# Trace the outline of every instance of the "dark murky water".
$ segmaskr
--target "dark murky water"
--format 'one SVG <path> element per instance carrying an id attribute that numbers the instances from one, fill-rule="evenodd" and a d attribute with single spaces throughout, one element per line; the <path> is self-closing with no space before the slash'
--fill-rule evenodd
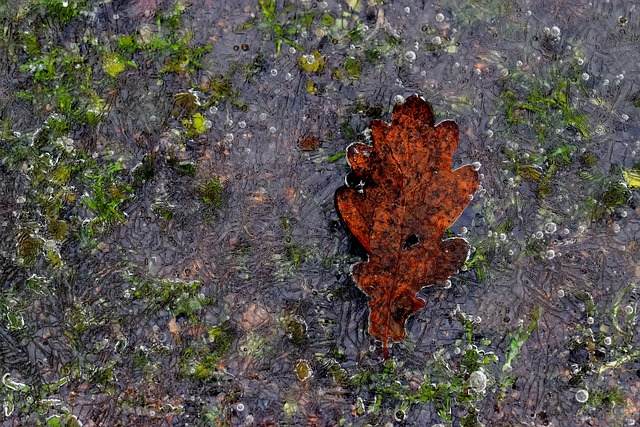
<path id="1" fill-rule="evenodd" d="M 640 423 L 640 354 L 637 306 L 640 271 L 638 188 L 640 137 L 639 23 L 640 3 L 627 1 L 553 2 L 269 1 L 115 1 L 9 0 L 2 3 L 0 103 L 2 123 L 0 213 L 0 399 L 3 403 L 3 425 L 453 425 L 619 426 Z M 343 154 L 348 143 L 363 139 L 373 118 L 389 119 L 392 105 L 416 92 L 431 102 L 439 119 L 455 119 L 462 133 L 453 164 L 482 163 L 482 188 L 451 231 L 467 238 L 474 249 L 466 268 L 452 279 L 452 288 L 424 288 L 426 308 L 408 321 L 408 339 L 392 346 L 388 361 L 367 332 L 368 302 L 349 277 L 349 267 L 366 255 L 340 224 L 332 199 L 349 169 Z"/>

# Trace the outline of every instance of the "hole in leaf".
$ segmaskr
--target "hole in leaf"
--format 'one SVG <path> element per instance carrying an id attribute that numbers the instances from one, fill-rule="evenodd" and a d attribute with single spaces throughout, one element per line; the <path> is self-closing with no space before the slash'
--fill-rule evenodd
<path id="1" fill-rule="evenodd" d="M 411 235 L 407 237 L 407 238 L 403 244 L 402 249 L 405 250 L 420 243 L 420 239 L 419 235 L 415 234 L 411 234 Z"/>

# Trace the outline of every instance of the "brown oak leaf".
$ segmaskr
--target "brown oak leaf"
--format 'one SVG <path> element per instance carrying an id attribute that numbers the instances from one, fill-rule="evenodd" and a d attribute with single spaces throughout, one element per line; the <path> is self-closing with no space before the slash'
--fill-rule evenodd
<path id="1" fill-rule="evenodd" d="M 370 297 L 369 333 L 382 342 L 386 358 L 388 338 L 399 343 L 405 336 L 406 318 L 424 307 L 425 302 L 416 296 L 422 287 L 435 284 L 444 284 L 466 261 L 469 251 L 468 243 L 462 238 L 444 238 L 445 230 L 452 225 L 469 203 L 479 184 L 478 173 L 474 167 L 467 165 L 452 171 L 452 157 L 457 147 L 459 132 L 457 123 L 445 120 L 434 127 L 434 115 L 430 104 L 418 96 L 410 96 L 405 103 L 394 106 L 391 124 L 375 119 L 371 126 L 372 145 L 356 143 L 347 147 L 347 156 L 356 185 L 340 187 L 336 192 L 337 209 L 344 223 L 369 254 L 368 261 L 355 264 L 352 270 L 354 281 Z"/>

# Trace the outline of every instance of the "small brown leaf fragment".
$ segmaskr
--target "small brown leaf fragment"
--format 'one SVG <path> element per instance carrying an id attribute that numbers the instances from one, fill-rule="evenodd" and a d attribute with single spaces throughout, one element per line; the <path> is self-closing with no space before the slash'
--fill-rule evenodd
<path id="1" fill-rule="evenodd" d="M 305 151 L 313 151 L 317 149 L 320 145 L 321 144 L 318 136 L 314 135 L 306 135 L 300 140 L 299 144 L 301 149 Z"/>
<path id="2" fill-rule="evenodd" d="M 434 284 L 444 284 L 466 261 L 469 250 L 467 242 L 460 238 L 444 238 L 445 230 L 452 225 L 469 203 L 479 184 L 478 173 L 472 166 L 467 165 L 451 171 L 452 157 L 457 147 L 459 132 L 457 124 L 452 121 L 443 121 L 436 126 L 433 111 L 429 103 L 417 96 L 412 96 L 394 108 L 391 125 L 375 119 L 371 124 L 372 145 L 357 143 L 347 147 L 347 157 L 355 179 L 349 181 L 359 183 L 356 187 L 344 186 L 335 191 L 337 208 L 344 223 L 369 254 L 368 261 L 354 265 L 352 271 L 355 282 L 370 298 L 369 332 L 383 343 L 386 358 L 388 338 L 396 342 L 405 338 L 405 322 L 409 316 L 423 308 L 426 303 L 416 295 L 422 287 Z"/>
<path id="3" fill-rule="evenodd" d="M 169 322 L 168 325 L 169 330 L 171 334 L 179 334 L 181 331 L 181 325 L 177 322 L 176 317 L 172 317 Z"/>

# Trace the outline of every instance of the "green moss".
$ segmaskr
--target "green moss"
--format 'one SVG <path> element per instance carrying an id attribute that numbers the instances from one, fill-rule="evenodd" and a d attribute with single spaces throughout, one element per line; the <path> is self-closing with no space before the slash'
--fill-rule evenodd
<path id="1" fill-rule="evenodd" d="M 397 52 L 398 48 L 400 44 L 401 40 L 386 33 L 382 39 L 377 39 L 376 43 L 372 46 L 365 50 L 365 59 L 369 62 L 374 65 L 378 65 L 383 57 L 387 57 Z"/>
<path id="2" fill-rule="evenodd" d="M 326 27 L 330 27 L 335 23 L 335 19 L 332 15 L 328 13 L 324 13 L 322 16 L 321 20 L 321 24 Z"/>
<path id="3" fill-rule="evenodd" d="M 32 135 L 26 134 L 7 141 L 0 150 L 0 155 L 8 156 L 5 166 L 17 171 L 28 158 L 31 166 L 26 173 L 30 183 L 24 190 L 25 203 L 23 211 L 23 222 L 33 224 L 24 228 L 24 243 L 18 246 L 18 255 L 28 266 L 40 259 L 48 260 L 50 265 L 59 267 L 64 264 L 57 244 L 76 238 L 83 248 L 95 248 L 95 238 L 109 226 L 125 219 L 122 208 L 132 195 L 132 189 L 125 181 L 131 178 L 125 174 L 122 165 L 103 163 L 77 150 L 72 139 L 57 137 L 56 131 L 48 126 L 44 126 Z M 43 230 L 35 233 L 25 230 Z M 77 195 L 84 193 L 84 198 Z"/>
<path id="4" fill-rule="evenodd" d="M 206 337 L 192 341 L 190 345 L 184 349 L 180 357 L 180 364 L 183 375 L 187 376 L 198 381 L 209 381 L 214 380 L 220 369 L 219 364 L 230 349 L 236 337 L 235 333 L 228 322 L 224 322 L 219 325 L 210 328 Z"/>
<path id="5" fill-rule="evenodd" d="M 112 225 L 125 220 L 125 216 L 122 212 L 122 204 L 131 197 L 133 188 L 114 176 L 118 171 L 122 170 L 122 165 L 117 163 L 109 169 L 108 174 L 102 175 L 85 174 L 85 177 L 89 179 L 89 185 L 87 193 L 82 200 L 87 207 L 96 215 L 92 221 L 103 227 Z"/>
<path id="6" fill-rule="evenodd" d="M 175 105 L 183 112 L 187 114 L 192 114 L 196 112 L 200 106 L 200 102 L 195 92 L 193 91 L 189 91 L 185 92 L 181 92 L 174 95 Z M 179 116 L 176 113 L 175 116 Z"/>
<path id="7" fill-rule="evenodd" d="M 361 61 L 354 57 L 350 57 L 345 61 L 344 66 L 347 75 L 349 79 L 353 80 L 357 80 L 361 77 L 363 66 Z"/>
<path id="8" fill-rule="evenodd" d="M 283 406 L 282 411 L 285 416 L 285 417 L 292 418 L 298 411 L 298 405 L 294 402 L 285 402 Z"/>
<path id="9" fill-rule="evenodd" d="M 240 93 L 234 89 L 231 80 L 232 74 L 239 68 L 232 67 L 229 71 L 226 76 L 218 76 L 210 80 L 206 89 L 206 91 L 210 98 L 209 98 L 202 108 L 207 108 L 212 105 L 216 104 L 222 100 L 228 100 L 235 106 L 243 108 L 245 106 L 238 99 Z"/>
<path id="10" fill-rule="evenodd" d="M 289 13 L 296 10 L 296 4 L 291 4 L 281 10 L 276 9 L 277 4 L 276 0 L 257 0 L 261 13 L 253 22 L 242 25 L 237 28 L 241 30 L 247 29 L 255 26 L 259 28 L 269 29 L 275 40 L 276 46 L 276 56 L 280 56 L 282 44 L 285 43 L 299 50 L 302 49 L 297 43 L 293 41 L 293 37 L 298 33 L 298 28 L 308 28 L 313 20 L 315 13 L 304 14 L 299 17 Z"/>
<path id="11" fill-rule="evenodd" d="M 590 152 L 583 154 L 580 158 L 580 163 L 583 167 L 587 168 L 591 168 L 595 167 L 598 163 L 598 159 L 596 155 Z"/>
<path id="12" fill-rule="evenodd" d="M 638 91 L 634 93 L 629 97 L 630 100 L 636 108 L 640 108 L 640 91 Z"/>
<path id="13" fill-rule="evenodd" d="M 260 357 L 264 356 L 268 345 L 264 338 L 259 335 L 255 333 L 250 331 L 245 336 L 239 349 L 242 353 L 247 356 Z"/>
<path id="14" fill-rule="evenodd" d="M 468 24 L 476 24 L 480 22 L 491 22 L 503 16 L 509 15 L 512 7 L 512 3 L 507 1 L 499 0 L 469 0 L 471 1 L 461 3 L 451 2 L 451 8 L 457 22 L 464 22 Z"/>
<path id="15" fill-rule="evenodd" d="M 197 172 L 197 166 L 195 163 L 187 161 L 180 161 L 173 155 L 169 155 L 168 161 L 167 161 L 169 165 L 181 175 L 186 176 L 195 176 Z"/>
<path id="16" fill-rule="evenodd" d="M 68 237 L 69 229 L 69 225 L 66 221 L 55 219 L 50 219 L 48 226 L 48 232 L 52 237 L 54 239 L 58 241 L 64 241 Z"/>
<path id="17" fill-rule="evenodd" d="M 291 225 L 289 219 L 283 216 L 281 224 L 284 235 L 284 254 L 285 256 L 277 273 L 278 276 L 285 277 L 289 275 L 312 255 L 312 249 L 308 247 L 295 242 L 292 235 Z"/>
<path id="18" fill-rule="evenodd" d="M 174 214 L 174 207 L 166 202 L 157 202 L 152 204 L 152 209 L 157 216 L 161 218 L 165 221 L 168 221 L 172 219 Z"/>
<path id="19" fill-rule="evenodd" d="M 211 354 L 218 360 L 226 354 L 231 347 L 233 341 L 236 337 L 235 331 L 231 327 L 231 323 L 227 321 L 213 327 L 208 330 L 208 339 L 213 342 L 215 346 L 215 351 Z"/>
<path id="20" fill-rule="evenodd" d="M 327 160 L 331 163 L 335 162 L 346 157 L 346 151 L 341 151 L 339 152 L 334 154 L 328 157 Z"/>
<path id="21" fill-rule="evenodd" d="M 136 37 L 132 35 L 122 35 L 118 40 L 118 46 L 121 52 L 125 54 L 131 54 L 138 50 L 139 46 L 137 42 Z"/>
<path id="22" fill-rule="evenodd" d="M 381 49 L 377 48 L 370 48 L 365 51 L 365 57 L 368 62 L 373 63 L 378 63 L 383 56 L 383 52 Z"/>
<path id="23" fill-rule="evenodd" d="M 360 396 L 375 396 L 368 408 L 364 404 L 361 412 L 370 414 L 383 413 L 389 410 L 406 412 L 411 410 L 412 405 L 431 404 L 445 423 L 452 423 L 454 408 L 459 411 L 465 410 L 470 417 L 465 421 L 471 425 L 478 422 L 478 415 L 475 409 L 475 402 L 482 398 L 483 394 L 471 388 L 469 380 L 474 371 L 469 368 L 476 367 L 483 368 L 495 362 L 497 358 L 491 353 L 486 353 L 470 345 L 461 359 L 445 361 L 443 357 L 444 351 L 436 351 L 433 362 L 421 372 L 408 372 L 400 367 L 398 363 L 390 359 L 381 364 L 370 366 L 349 378 L 350 386 L 355 388 Z M 407 383 L 406 378 L 411 378 L 411 386 Z"/>
<path id="24" fill-rule="evenodd" d="M 548 181 L 544 181 L 544 182 L 539 183 L 535 190 L 536 197 L 539 199 L 543 199 L 547 198 L 552 195 L 554 191 L 552 186 L 551 185 Z"/>
<path id="25" fill-rule="evenodd" d="M 20 31 L 19 34 L 19 40 L 21 45 L 25 48 L 26 52 L 32 57 L 37 56 L 41 54 L 41 49 L 40 44 L 36 35 L 33 31 Z"/>
<path id="26" fill-rule="evenodd" d="M 619 182 L 610 182 L 602 194 L 601 200 L 605 208 L 610 209 L 620 206 L 626 203 L 630 198 L 631 194 L 626 185 Z"/>
<path id="27" fill-rule="evenodd" d="M 56 166 L 51 173 L 52 180 L 55 184 L 62 185 L 68 184 L 71 178 L 71 174 L 72 170 L 69 165 L 63 164 L 59 164 L 61 165 Z"/>
<path id="28" fill-rule="evenodd" d="M 381 118 L 386 111 L 384 107 L 380 104 L 371 104 L 360 99 L 348 110 L 353 114 L 359 114 L 364 115 L 370 118 L 375 119 Z M 351 130 L 352 133 L 356 131 Z"/>
<path id="29" fill-rule="evenodd" d="M 575 145 L 570 143 L 560 143 L 548 151 L 547 158 L 557 167 L 561 167 L 569 165 L 572 161 L 572 155 L 577 149 Z"/>
<path id="30" fill-rule="evenodd" d="M 155 174 L 155 170 L 154 161 L 155 156 L 151 155 L 145 155 L 141 163 L 135 167 L 132 171 L 135 182 L 140 183 L 144 183 L 152 180 Z"/>
<path id="31" fill-rule="evenodd" d="M 114 374 L 114 370 L 116 362 L 114 361 L 110 361 L 107 366 L 103 367 L 96 368 L 90 378 L 89 383 L 94 386 L 96 386 L 104 392 L 108 393 L 114 391 L 116 383 Z"/>
<path id="32" fill-rule="evenodd" d="M 197 281 L 165 280 L 160 280 L 140 281 L 134 280 L 134 286 L 135 290 L 133 295 L 143 300 L 151 307 L 157 309 L 164 308 L 168 308 L 176 318 L 182 316 L 192 322 L 196 322 L 198 313 L 211 302 L 211 299 L 204 296 L 201 292 L 201 283 Z"/>
<path id="33" fill-rule="evenodd" d="M 134 369 L 140 370 L 144 370 L 148 365 L 149 364 L 149 360 L 146 352 L 140 349 L 138 349 L 134 354 L 132 360 L 132 364 Z"/>
<path id="34" fill-rule="evenodd" d="M 96 317 L 92 306 L 83 306 L 79 302 L 68 306 L 64 314 L 65 323 L 65 334 L 73 343 L 80 338 L 82 334 L 83 334 L 92 327 L 97 326 L 101 321 Z"/>
<path id="35" fill-rule="evenodd" d="M 299 58 L 298 63 L 301 70 L 305 72 L 312 73 L 320 74 L 324 68 L 326 64 L 326 59 L 321 55 L 317 49 L 311 54 L 303 55 Z"/>
<path id="36" fill-rule="evenodd" d="M 76 50 L 70 49 L 59 45 L 57 40 L 47 40 L 48 48 L 24 58 L 20 58 L 21 62 L 20 70 L 33 81 L 33 85 L 22 91 L 15 93 L 16 97 L 33 102 L 34 111 L 49 115 L 48 125 L 58 137 L 65 136 L 69 130 L 71 125 L 95 125 L 105 112 L 103 102 L 96 92 L 92 66 L 87 63 L 84 56 Z M 97 56 L 98 52 L 90 52 Z M 46 38 L 52 37 L 47 34 Z"/>
<path id="37" fill-rule="evenodd" d="M 307 342 L 308 337 L 307 334 L 307 327 L 306 322 L 302 319 L 296 316 L 286 316 L 280 319 L 280 321 L 283 326 L 285 330 L 286 335 L 289 339 L 296 347 L 300 347 L 304 346 Z"/>
<path id="38" fill-rule="evenodd" d="M 185 130 L 186 130 L 185 137 L 190 138 L 196 137 L 206 132 L 208 128 L 207 127 L 207 119 L 200 113 L 195 113 L 190 117 L 182 120 L 182 124 Z"/>
<path id="39" fill-rule="evenodd" d="M 229 412 L 227 407 L 222 407 L 216 404 L 209 408 L 203 411 L 200 417 L 200 422 L 196 425 L 209 426 L 216 426 L 225 427 L 230 425 L 228 412 Z"/>
<path id="40" fill-rule="evenodd" d="M 212 208 L 219 208 L 223 206 L 224 202 L 224 188 L 220 181 L 216 176 L 209 181 L 205 184 L 199 186 L 199 193 L 202 200 L 207 207 Z"/>
<path id="41" fill-rule="evenodd" d="M 316 95 L 318 91 L 317 84 L 316 86 L 315 82 L 310 79 L 306 82 L 306 92 L 312 95 Z"/>
<path id="42" fill-rule="evenodd" d="M 224 76 L 220 75 L 212 78 L 205 84 L 189 91 L 179 93 L 175 95 L 176 106 L 172 113 L 175 117 L 179 117 L 183 115 L 189 115 L 189 117 L 183 120 L 183 126 L 194 134 L 200 134 L 206 131 L 204 125 L 206 120 L 202 114 L 207 109 L 223 100 L 227 101 L 239 108 L 247 108 L 244 104 L 238 100 L 240 93 L 234 89 L 231 83 L 231 77 L 241 67 L 231 67 L 228 73 Z"/>
<path id="43" fill-rule="evenodd" d="M 46 424 L 47 427 L 81 427 L 82 425 L 76 418 L 73 414 L 61 414 L 59 415 L 54 415 L 47 419 Z"/>
<path id="44" fill-rule="evenodd" d="M 635 327 L 635 311 L 621 308 L 635 303 L 632 295 L 638 286 L 634 283 L 620 287 L 607 302 L 599 301 L 588 292 L 576 292 L 572 296 L 585 305 L 585 314 L 582 321 L 573 328 L 569 349 L 573 364 L 568 384 L 572 387 L 588 390 L 588 400 L 582 410 L 610 410 L 621 405 L 623 409 L 630 401 L 624 390 L 617 385 L 622 377 L 635 370 L 634 366 L 640 356 L 640 351 L 634 343 Z"/>
<path id="45" fill-rule="evenodd" d="M 632 170 L 623 170 L 621 173 L 622 177 L 628 188 L 632 189 L 636 189 L 640 188 L 640 168 L 636 168 Z"/>
<path id="46" fill-rule="evenodd" d="M 160 70 L 160 74 L 193 72 L 201 68 L 200 59 L 208 52 L 212 49 L 212 45 L 207 45 L 196 47 L 191 47 L 189 43 L 194 33 L 188 33 L 176 41 L 165 41 L 158 37 L 154 38 L 152 42 L 146 49 L 166 55 L 162 66 Z"/>
<path id="47" fill-rule="evenodd" d="M 589 394 L 588 404 L 596 408 L 606 408 L 610 409 L 619 406 L 624 406 L 627 402 L 625 393 L 619 386 L 609 386 L 601 390 L 592 390 Z"/>
<path id="48" fill-rule="evenodd" d="M 500 96 L 505 118 L 508 125 L 502 132 L 505 139 L 525 142 L 503 150 L 515 174 L 524 181 L 529 183 L 538 199 L 547 199 L 556 191 L 565 187 L 556 181 L 559 172 L 564 171 L 572 172 L 578 165 L 584 168 L 594 168 L 597 164 L 597 159 L 587 151 L 592 133 L 582 102 L 587 95 L 587 89 L 583 80 L 580 62 L 570 58 L 562 66 L 554 64 L 550 65 L 551 69 L 526 73 L 515 71 L 504 82 L 505 86 Z M 596 177 L 593 172 L 581 170 L 576 175 L 580 178 L 593 181 Z M 575 155 L 579 150 L 587 153 L 581 156 Z"/>
<path id="49" fill-rule="evenodd" d="M 44 247 L 44 240 L 40 237 L 33 234 L 27 234 L 22 235 L 18 240 L 17 251 L 18 256 L 23 260 L 24 265 L 31 266 L 35 264 Z"/>
<path id="50" fill-rule="evenodd" d="M 108 53 L 102 56 L 102 67 L 106 74 L 107 74 L 113 78 L 115 78 L 126 69 L 127 64 L 131 64 L 131 62 L 125 61 L 116 53 Z"/>
<path id="51" fill-rule="evenodd" d="M 480 248 L 476 247 L 476 249 L 469 258 L 466 262 L 465 265 L 468 270 L 475 270 L 477 277 L 479 281 L 483 281 L 485 279 L 487 270 L 489 265 L 489 260 L 486 254 Z"/>
<path id="52" fill-rule="evenodd" d="M 86 4 L 86 1 L 70 0 L 38 0 L 40 5 L 44 7 L 45 13 L 48 18 L 64 24 L 69 22 L 81 12 Z"/>
<path id="53" fill-rule="evenodd" d="M 194 46 L 193 42 L 194 32 L 182 29 L 182 15 L 186 9 L 183 3 L 179 1 L 174 4 L 173 9 L 165 13 L 157 13 L 155 27 L 145 26 L 140 30 L 140 34 L 126 34 L 119 37 L 117 41 L 117 49 L 119 53 L 106 53 L 105 72 L 114 78 L 124 70 L 125 65 L 136 66 L 134 62 L 128 59 L 134 54 L 143 54 L 146 62 L 156 64 L 159 75 L 174 73 L 182 74 L 191 73 L 201 68 L 200 59 L 213 48 L 210 44 Z"/>
<path id="54" fill-rule="evenodd" d="M 571 102 L 575 90 L 582 91 L 579 77 L 575 75 L 554 74 L 551 82 L 533 78 L 526 74 L 516 74 L 513 78 L 514 89 L 503 91 L 500 96 L 508 123 L 512 125 L 523 124 L 535 126 L 538 140 L 542 143 L 551 136 L 549 132 L 554 131 L 559 128 L 573 130 L 586 139 L 591 135 L 586 114 L 579 111 L 578 105 Z"/>
<path id="55" fill-rule="evenodd" d="M 521 326 L 511 334 L 506 357 L 505 362 L 502 367 L 502 372 L 510 372 L 512 363 L 518 358 L 522 347 L 528 340 L 534 331 L 537 329 L 541 314 L 541 309 L 539 306 L 531 315 L 531 320 L 526 328 Z"/>
<path id="56" fill-rule="evenodd" d="M 301 381 L 305 381 L 311 377 L 313 372 L 310 365 L 306 360 L 301 360 L 296 363 L 294 370 L 296 377 Z"/>

